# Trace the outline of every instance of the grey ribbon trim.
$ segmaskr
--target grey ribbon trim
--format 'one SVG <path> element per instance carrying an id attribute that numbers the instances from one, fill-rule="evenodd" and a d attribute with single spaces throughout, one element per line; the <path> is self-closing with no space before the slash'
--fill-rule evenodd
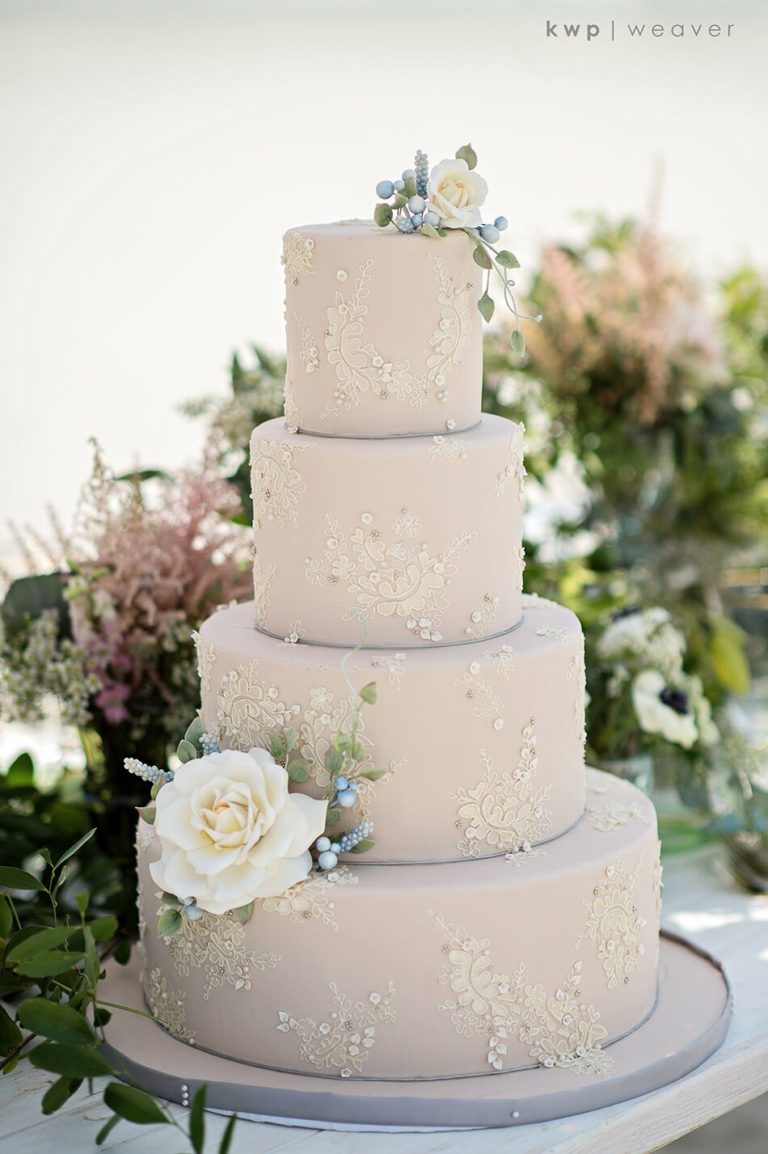
<path id="1" fill-rule="evenodd" d="M 523 623 L 523 615 L 515 624 L 504 630 L 478 638 L 474 637 L 455 641 L 445 641 L 416 644 L 374 644 L 362 643 L 355 645 L 344 643 L 302 638 L 289 644 L 313 646 L 317 647 L 353 650 L 401 651 L 448 648 L 489 642 L 503 637 L 517 630 Z M 285 642 L 285 636 L 268 630 L 256 624 L 252 627 L 258 632 L 273 639 Z"/>
<path id="2" fill-rule="evenodd" d="M 677 1053 L 666 1054 L 634 1072 L 605 1079 L 574 1081 L 573 1089 L 548 1093 L 529 1092 L 518 1097 L 513 1074 L 507 1084 L 504 1072 L 492 1074 L 499 1093 L 494 1097 L 477 1096 L 474 1077 L 464 1078 L 449 1097 L 437 1099 L 405 1094 L 349 1094 L 346 1080 L 327 1080 L 321 1091 L 307 1089 L 306 1074 L 288 1076 L 296 1078 L 295 1086 L 267 1086 L 191 1077 L 148 1066 L 125 1055 L 107 1043 L 104 1048 L 125 1079 L 171 1101 L 189 1100 L 201 1085 L 208 1085 L 208 1108 L 276 1121 L 367 1129 L 451 1129 L 503 1127 L 547 1121 L 597 1109 L 649 1093 L 690 1073 L 717 1050 L 726 1036 L 732 1008 L 732 991 L 722 964 L 703 949 L 672 932 L 662 930 L 662 936 L 681 945 L 715 967 L 722 977 L 726 997 L 719 1017 Z M 179 1068 L 183 1070 L 188 1047 L 179 1042 Z M 541 1070 L 541 1082 L 545 1085 L 549 1071 Z"/>
<path id="3" fill-rule="evenodd" d="M 525 851 L 502 850 L 498 852 L 474 857 L 464 857 L 443 859 L 393 860 L 357 860 L 353 863 L 355 871 L 368 868 L 408 866 L 412 867 L 441 865 L 446 864 L 456 864 L 467 865 L 496 859 L 510 855 L 525 857 Z M 576 819 L 559 833 L 535 842 L 530 843 L 532 849 L 551 843 L 566 835 L 572 831 L 584 821 L 586 814 L 586 806 Z"/>
<path id="4" fill-rule="evenodd" d="M 481 420 L 479 419 L 472 424 L 451 429 L 443 428 L 432 431 L 409 432 L 388 434 L 384 433 L 363 433 L 359 434 L 322 432 L 305 428 L 300 426 L 294 427 L 294 432 L 298 435 L 303 435 L 331 439 L 360 440 L 380 440 L 403 439 L 443 436 L 449 437 L 458 434 L 472 431 L 481 425 Z"/>

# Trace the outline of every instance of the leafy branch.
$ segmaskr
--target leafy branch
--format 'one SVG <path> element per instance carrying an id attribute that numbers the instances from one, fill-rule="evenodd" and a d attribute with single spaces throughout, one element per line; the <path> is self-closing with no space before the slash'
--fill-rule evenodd
<path id="1" fill-rule="evenodd" d="M 10 1076 L 22 1060 L 55 1076 L 41 1099 L 42 1114 L 54 1114 L 87 1082 L 90 1090 L 94 1077 L 126 1078 L 127 1071 L 104 1056 L 105 1030 L 114 1010 L 150 1015 L 102 999 L 99 988 L 105 972 L 103 966 L 109 956 L 125 964 L 131 949 L 119 932 L 118 920 L 110 914 L 91 914 L 91 896 L 85 889 L 75 895 L 76 916 L 61 913 L 60 893 L 71 872 L 78 854 L 96 833 L 91 829 L 54 860 L 47 848 L 38 851 L 44 867 L 39 874 L 16 866 L 0 866 L 0 995 L 6 1002 L 0 1005 L 0 1073 Z M 94 1139 L 101 1146 L 121 1120 L 140 1125 L 172 1124 L 187 1139 L 194 1154 L 204 1152 L 206 1086 L 197 1089 L 184 1125 L 152 1095 L 138 1087 L 119 1081 L 108 1081 L 102 1097 L 111 1114 Z M 229 1154 L 236 1118 L 231 1114 L 218 1147 L 218 1154 Z"/>

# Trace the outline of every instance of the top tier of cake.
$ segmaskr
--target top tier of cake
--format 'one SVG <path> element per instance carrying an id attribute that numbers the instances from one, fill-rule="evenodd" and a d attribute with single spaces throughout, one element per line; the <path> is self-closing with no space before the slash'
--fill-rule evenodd
<path id="1" fill-rule="evenodd" d="M 480 418 L 482 373 L 482 319 L 475 303 L 481 295 L 481 272 L 473 259 L 473 246 L 462 232 L 433 240 L 378 227 L 368 220 L 292 228 L 284 237 L 287 345 L 286 416 L 288 427 L 318 434 L 361 437 L 436 434 L 473 427 Z"/>

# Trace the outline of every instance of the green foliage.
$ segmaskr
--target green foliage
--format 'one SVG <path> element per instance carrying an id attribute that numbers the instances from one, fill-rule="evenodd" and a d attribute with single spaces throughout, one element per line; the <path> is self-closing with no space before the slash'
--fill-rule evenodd
<path id="1" fill-rule="evenodd" d="M 53 851 L 48 847 L 38 850 L 34 857 L 45 864 L 38 876 L 16 866 L 0 867 L 0 954 L 0 995 L 10 1001 L 8 1009 L 0 1005 L 0 1073 L 10 1077 L 21 1060 L 55 1076 L 40 1099 L 43 1114 L 50 1115 L 61 1109 L 87 1079 L 120 1075 L 103 1051 L 104 1029 L 112 1015 L 101 1002 L 99 989 L 105 957 L 121 950 L 120 929 L 115 916 L 92 910 L 91 896 L 81 888 L 72 900 L 70 913 L 62 911 L 62 900 L 68 873 L 83 876 L 78 856 L 89 852 L 93 831 L 88 831 L 73 844 Z M 96 1145 L 103 1145 L 121 1119 L 139 1125 L 166 1124 L 175 1126 L 187 1139 L 194 1154 L 203 1154 L 205 1139 L 205 1086 L 196 1091 L 186 1130 L 150 1094 L 136 1086 L 110 1080 L 104 1091 L 104 1102 L 112 1114 L 96 1135 Z M 229 1149 L 235 1121 L 231 1116 L 219 1147 L 220 1152 Z"/>
<path id="2" fill-rule="evenodd" d="M 68 603 L 64 597 L 67 575 L 60 573 L 30 576 L 19 578 L 12 582 L 3 600 L 0 615 L 7 634 L 12 637 L 23 631 L 28 624 L 47 610 L 53 610 L 57 614 L 60 637 L 71 637 L 71 627 Z"/>
<path id="3" fill-rule="evenodd" d="M 462 159 L 466 162 L 470 170 L 476 168 L 477 164 L 477 155 L 470 143 L 458 148 L 455 154 L 456 159 Z"/>

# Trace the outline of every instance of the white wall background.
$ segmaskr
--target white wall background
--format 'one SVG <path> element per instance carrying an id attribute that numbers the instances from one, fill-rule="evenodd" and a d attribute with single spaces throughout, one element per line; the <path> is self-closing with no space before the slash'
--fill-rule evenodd
<path id="1" fill-rule="evenodd" d="M 175 412 L 182 399 L 225 387 L 228 354 L 252 338 L 279 348 L 282 340 L 281 232 L 294 223 L 370 213 L 375 181 L 408 165 L 415 146 L 427 148 L 435 161 L 471 138 L 491 187 L 490 210 L 511 218 L 510 242 L 523 260 L 532 260 L 539 239 L 572 230 L 574 210 L 644 211 L 655 165 L 663 167 L 663 223 L 713 276 L 744 259 L 768 265 L 768 169 L 765 162 L 767 4 L 620 0 L 607 9 L 582 0 L 481 3 L 386 0 L 353 3 L 107 3 L 9 4 L 0 2 L 0 476 L 3 515 L 39 523 L 48 500 L 69 516 L 88 467 L 87 437 L 97 435 L 118 469 L 140 462 L 173 466 L 195 454 L 202 432 Z M 553 41 L 544 38 L 545 19 L 602 20 L 735 22 L 732 39 Z"/>

